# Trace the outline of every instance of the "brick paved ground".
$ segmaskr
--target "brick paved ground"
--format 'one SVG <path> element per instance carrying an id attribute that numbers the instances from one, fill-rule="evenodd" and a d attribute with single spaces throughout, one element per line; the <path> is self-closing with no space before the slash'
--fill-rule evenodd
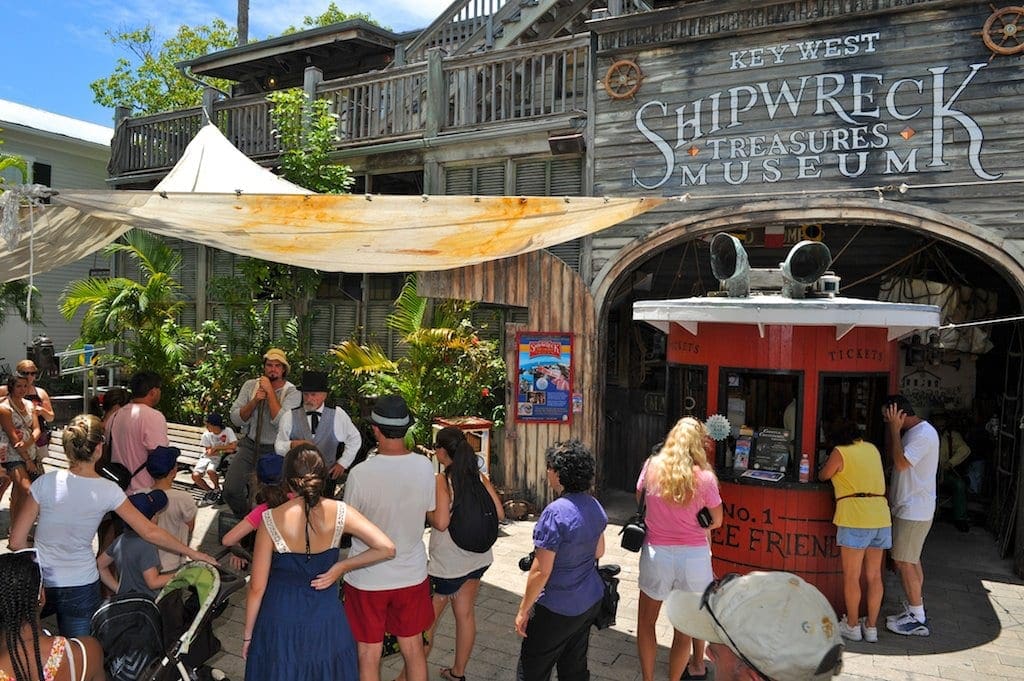
<path id="1" fill-rule="evenodd" d="M 935 525 L 924 553 L 926 603 L 934 633 L 929 637 L 900 637 L 881 630 L 879 644 L 851 643 L 845 656 L 844 679 L 912 680 L 1024 678 L 1024 581 L 1012 574 L 1010 561 L 999 558 L 992 536 L 978 527 L 963 535 L 944 523 Z M 520 643 L 511 627 L 526 577 L 517 567 L 517 560 L 531 549 L 532 522 L 526 521 L 506 525 L 495 547 L 495 563 L 485 576 L 477 607 L 478 641 L 466 675 L 470 681 L 512 679 Z M 593 678 L 632 681 L 640 678 L 635 644 L 637 556 L 620 550 L 616 534 L 631 505 L 627 495 L 614 495 L 608 504 L 612 521 L 605 536 L 609 552 L 604 562 L 618 562 L 622 567 L 620 590 L 622 597 L 616 627 L 592 634 L 590 655 Z M 236 681 L 243 679 L 244 664 L 239 655 L 244 611 L 244 594 L 239 593 L 214 627 L 225 648 L 210 662 Z M 430 661 L 430 679 L 440 679 L 438 668 L 451 663 L 454 647 L 453 617 L 448 611 L 440 625 Z M 194 542 L 211 549 L 218 541 L 214 509 L 200 509 Z M 663 614 L 659 627 L 659 670 L 663 675 L 667 668 L 667 645 L 671 639 L 671 628 Z M 893 611 L 900 591 L 895 576 L 889 575 L 884 613 Z M 400 657 L 386 660 L 384 679 L 392 679 L 398 672 Z M 0 507 L 0 536 L 6 536 L 8 517 L 6 500 Z"/>

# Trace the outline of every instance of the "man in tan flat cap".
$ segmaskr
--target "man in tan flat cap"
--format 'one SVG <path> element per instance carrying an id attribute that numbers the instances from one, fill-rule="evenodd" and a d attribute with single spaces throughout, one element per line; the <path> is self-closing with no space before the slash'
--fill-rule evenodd
<path id="1" fill-rule="evenodd" d="M 251 379 L 245 382 L 231 408 L 230 415 L 233 424 L 239 428 L 242 435 L 225 477 L 223 488 L 223 498 L 235 515 L 241 517 L 250 510 L 248 484 L 259 458 L 268 455 L 276 456 L 274 445 L 278 432 L 281 415 L 301 405 L 301 395 L 294 384 L 286 380 L 290 368 L 286 355 L 281 349 L 271 348 L 263 356 L 263 373 L 258 379 Z"/>

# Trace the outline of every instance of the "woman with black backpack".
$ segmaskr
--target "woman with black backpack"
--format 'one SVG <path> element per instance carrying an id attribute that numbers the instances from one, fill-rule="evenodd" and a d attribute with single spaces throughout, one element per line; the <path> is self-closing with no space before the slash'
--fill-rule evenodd
<path id="1" fill-rule="evenodd" d="M 438 432 L 435 441 L 435 454 L 445 470 L 437 475 L 437 508 L 449 507 L 451 512 L 447 525 L 432 523 L 429 544 L 428 569 L 432 590 L 435 620 L 427 635 L 430 642 L 425 644 L 425 656 L 429 656 L 433 633 L 439 619 L 450 600 L 455 616 L 456 641 L 454 663 L 438 671 L 446 681 L 465 681 L 465 672 L 476 638 L 475 604 L 482 576 L 493 561 L 491 548 L 497 536 L 498 523 L 505 517 L 499 496 L 487 476 L 480 472 L 475 451 L 459 428 L 447 427 Z M 405 681 L 404 669 L 396 681 Z"/>

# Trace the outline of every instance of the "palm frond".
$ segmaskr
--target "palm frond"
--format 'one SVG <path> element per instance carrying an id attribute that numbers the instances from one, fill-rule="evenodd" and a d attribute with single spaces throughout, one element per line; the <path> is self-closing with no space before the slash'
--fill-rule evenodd
<path id="1" fill-rule="evenodd" d="M 334 354 L 356 374 L 373 373 L 392 373 L 398 370 L 397 363 L 388 358 L 384 350 L 375 345 L 369 346 L 362 346 L 350 340 L 342 343 L 333 350 Z"/>
<path id="2" fill-rule="evenodd" d="M 405 336 L 410 334 L 422 328 L 424 324 L 424 320 L 429 302 L 427 298 L 419 296 L 416 289 L 417 283 L 415 274 L 409 274 L 394 304 L 394 310 L 387 319 L 387 326 Z"/>
<path id="3" fill-rule="evenodd" d="M 59 307 L 61 314 L 68 320 L 72 319 L 80 307 L 84 305 L 92 305 L 111 298 L 114 292 L 122 290 L 133 283 L 129 280 L 121 278 L 89 278 L 70 282 L 65 288 L 61 296 Z"/>
<path id="4" fill-rule="evenodd" d="M 141 230 L 136 229 L 128 232 L 123 236 L 124 241 L 111 244 L 104 249 L 106 254 L 111 255 L 119 253 L 124 253 L 138 264 L 141 270 L 150 276 L 161 273 L 173 275 L 181 266 L 181 255 L 169 247 L 160 237 Z"/>

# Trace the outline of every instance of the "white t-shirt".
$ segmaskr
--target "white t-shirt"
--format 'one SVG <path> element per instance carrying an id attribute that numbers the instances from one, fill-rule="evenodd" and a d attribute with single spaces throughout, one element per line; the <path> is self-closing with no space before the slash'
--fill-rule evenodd
<path id="1" fill-rule="evenodd" d="M 891 485 L 891 500 L 893 517 L 909 520 L 922 521 L 930 520 L 934 517 L 936 502 L 936 479 L 939 456 L 939 439 L 935 428 L 926 421 L 922 421 L 904 432 L 901 439 L 905 457 L 912 464 L 910 468 L 900 471 L 893 469 Z"/>
<path id="2" fill-rule="evenodd" d="M 82 477 L 63 469 L 45 474 L 31 484 L 31 494 L 40 507 L 38 524 L 35 534 L 35 543 L 44 585 L 48 587 L 69 587 L 90 584 L 100 579 L 92 543 L 104 514 L 115 510 L 125 502 L 126 494 L 113 482 L 102 478 Z"/>
<path id="3" fill-rule="evenodd" d="M 372 591 L 403 588 L 419 584 L 427 578 L 427 556 L 423 541 L 426 512 L 434 510 L 436 502 L 434 471 L 431 462 L 422 455 L 409 453 L 402 455 L 375 455 L 352 468 L 345 489 L 345 502 L 363 514 L 389 537 L 396 546 L 396 558 L 345 573 L 344 581 L 359 589 Z M 357 555 L 369 547 L 354 536 L 349 555 Z"/>
<path id="4" fill-rule="evenodd" d="M 226 445 L 237 441 L 237 437 L 234 432 L 230 427 L 222 427 L 220 434 L 208 430 L 203 433 L 200 440 L 200 445 L 205 448 L 209 448 Z M 219 457 L 223 455 L 223 452 L 218 452 L 213 457 Z"/>

